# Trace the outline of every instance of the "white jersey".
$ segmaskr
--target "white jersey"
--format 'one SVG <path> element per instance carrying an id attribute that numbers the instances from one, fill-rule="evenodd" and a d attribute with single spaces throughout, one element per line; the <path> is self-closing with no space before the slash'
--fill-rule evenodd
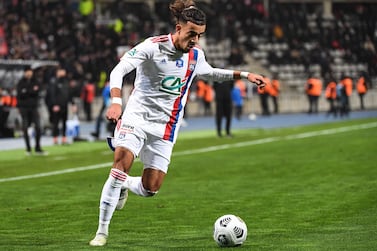
<path id="1" fill-rule="evenodd" d="M 142 42 L 124 54 L 117 65 L 110 74 L 110 88 L 121 88 L 123 80 L 123 76 L 130 72 L 136 68 L 136 76 L 133 90 L 129 98 L 122 116 L 122 126 L 129 128 L 139 128 L 146 132 L 169 141 L 175 142 L 180 125 L 188 95 L 188 91 L 195 76 L 197 75 L 206 79 L 223 80 L 233 79 L 233 71 L 213 68 L 207 63 L 203 51 L 198 48 L 193 48 L 187 54 L 176 50 L 173 43 L 171 34 L 155 37 L 151 37 Z"/>

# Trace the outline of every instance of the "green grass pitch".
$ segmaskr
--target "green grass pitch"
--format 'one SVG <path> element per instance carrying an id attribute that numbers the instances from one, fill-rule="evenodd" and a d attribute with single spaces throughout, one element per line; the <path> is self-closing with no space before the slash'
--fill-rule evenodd
<path id="1" fill-rule="evenodd" d="M 98 203 L 101 190 L 109 172 L 112 155 L 105 142 L 91 142 L 76 143 L 70 146 L 53 146 L 45 148 L 50 152 L 49 156 L 25 156 L 22 150 L 4 151 L 0 153 L 0 250 L 133 250 L 137 251 L 176 250 L 220 250 L 212 239 L 213 224 L 216 218 L 224 214 L 235 214 L 244 219 L 248 227 L 248 238 L 242 246 L 225 250 L 353 250 L 377 250 L 377 119 L 364 119 L 282 129 L 253 129 L 234 131 L 235 139 L 216 138 L 214 131 L 181 133 L 175 148 L 168 174 L 158 195 L 152 198 L 142 198 L 131 194 L 124 210 L 115 212 L 110 229 L 108 244 L 104 247 L 89 247 L 88 242 L 95 235 L 98 219 Z M 131 174 L 136 175 L 141 173 L 141 163 L 136 161 Z M 10 178 L 24 176 L 17 181 Z"/>

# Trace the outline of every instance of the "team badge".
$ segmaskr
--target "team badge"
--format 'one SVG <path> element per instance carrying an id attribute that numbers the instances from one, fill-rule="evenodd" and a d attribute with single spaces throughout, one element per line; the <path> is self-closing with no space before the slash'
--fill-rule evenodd
<path id="1" fill-rule="evenodd" d="M 178 59 L 177 61 L 176 59 L 176 66 L 179 68 L 183 67 L 184 61 L 182 59 Z"/>
<path id="2" fill-rule="evenodd" d="M 190 60 L 189 65 L 189 70 L 192 71 L 194 70 L 197 62 L 195 61 L 197 60 Z"/>

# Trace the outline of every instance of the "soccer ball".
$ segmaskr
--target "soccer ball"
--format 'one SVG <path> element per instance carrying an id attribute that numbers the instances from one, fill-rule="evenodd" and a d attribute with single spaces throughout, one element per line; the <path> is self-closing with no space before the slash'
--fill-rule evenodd
<path id="1" fill-rule="evenodd" d="M 239 217 L 231 214 L 227 214 L 220 217 L 215 221 L 214 226 L 213 237 L 216 243 L 221 247 L 229 247 L 238 246 L 242 244 L 246 240 L 247 236 L 247 227 L 245 222 Z"/>

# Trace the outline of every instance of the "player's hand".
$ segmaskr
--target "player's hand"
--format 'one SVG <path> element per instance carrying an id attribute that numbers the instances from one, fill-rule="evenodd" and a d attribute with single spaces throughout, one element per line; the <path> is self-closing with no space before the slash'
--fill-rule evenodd
<path id="1" fill-rule="evenodd" d="M 120 104 L 112 103 L 109 107 L 106 113 L 106 118 L 111 121 L 115 123 L 118 121 L 121 116 L 122 112 L 122 106 Z"/>
<path id="2" fill-rule="evenodd" d="M 248 76 L 248 80 L 253 83 L 257 85 L 258 87 L 258 88 L 262 89 L 264 88 L 266 84 L 264 80 L 263 76 L 259 75 L 260 74 L 249 73 Z"/>

